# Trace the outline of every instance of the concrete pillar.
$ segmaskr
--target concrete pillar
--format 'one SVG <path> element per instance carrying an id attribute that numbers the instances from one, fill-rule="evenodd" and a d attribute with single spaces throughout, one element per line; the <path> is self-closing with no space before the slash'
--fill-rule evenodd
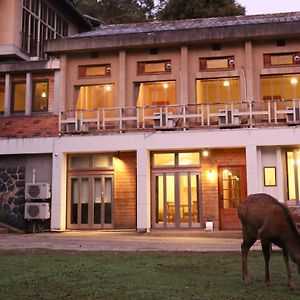
<path id="1" fill-rule="evenodd" d="M 142 232 L 145 231 L 149 231 L 151 226 L 151 208 L 150 201 L 151 203 L 150 194 L 150 181 L 151 177 L 150 172 L 150 152 L 144 149 L 138 149 L 137 152 L 137 230 Z"/>
<path id="2" fill-rule="evenodd" d="M 119 53 L 119 71 L 118 90 L 118 101 L 117 106 L 121 107 L 125 107 L 126 105 L 126 51 L 124 50 L 120 50 Z M 134 103 L 130 103 L 134 105 L 136 104 Z"/>
<path id="3" fill-rule="evenodd" d="M 60 105 L 59 110 L 64 111 L 69 108 L 70 109 L 73 109 L 73 105 L 72 100 L 74 99 L 69 99 L 72 101 L 68 101 L 68 103 L 69 107 L 67 107 L 66 98 L 67 100 L 67 59 L 66 55 L 61 55 L 60 60 L 60 77 L 59 94 L 60 102 L 59 100 Z"/>
<path id="4" fill-rule="evenodd" d="M 32 88 L 32 74 L 30 73 L 26 73 L 26 88 L 25 105 L 25 115 L 27 116 L 31 115 L 32 109 L 32 95 L 33 97 Z"/>
<path id="5" fill-rule="evenodd" d="M 66 187 L 67 169 L 66 171 L 67 165 L 67 158 L 66 154 L 62 153 L 55 153 L 54 151 L 52 159 L 53 159 L 52 164 L 52 189 L 51 212 L 51 231 L 64 230 L 66 229 L 66 217 L 67 213 L 66 200 Z"/>
<path id="6" fill-rule="evenodd" d="M 259 183 L 259 179 L 258 160 L 258 154 L 257 147 L 255 146 L 246 146 L 246 158 L 247 178 L 247 189 L 248 195 L 251 194 L 260 192 L 261 190 Z"/>
<path id="7" fill-rule="evenodd" d="M 11 112 L 11 98 L 12 82 L 11 75 L 9 74 L 5 74 L 5 91 L 4 108 L 4 116 L 10 116 Z"/>
<path id="8" fill-rule="evenodd" d="M 278 146 L 276 149 L 276 156 L 277 164 L 276 173 L 276 177 L 278 192 L 278 200 L 281 202 L 285 202 L 285 187 L 286 177 L 286 173 L 283 162 L 284 161 L 283 156 L 281 149 L 282 148 Z"/>
<path id="9" fill-rule="evenodd" d="M 181 49 L 181 69 L 180 76 L 181 74 L 180 83 L 180 104 L 188 104 L 189 99 L 188 98 L 188 47 L 186 46 L 182 46 Z"/>
<path id="10" fill-rule="evenodd" d="M 244 75 L 245 85 L 245 91 L 246 97 L 245 101 L 251 101 L 255 100 L 254 97 L 254 93 L 253 74 L 253 58 L 252 41 L 246 41 L 245 44 L 245 69 L 242 69 Z"/>
<path id="11" fill-rule="evenodd" d="M 60 84 L 61 76 L 60 70 L 56 70 L 54 73 L 54 101 L 53 110 L 54 114 L 58 115 L 59 114 L 60 94 Z"/>

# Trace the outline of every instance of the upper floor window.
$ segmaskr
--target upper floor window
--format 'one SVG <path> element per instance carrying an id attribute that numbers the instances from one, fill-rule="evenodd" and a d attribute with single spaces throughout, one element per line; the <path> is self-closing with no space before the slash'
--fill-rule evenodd
<path id="1" fill-rule="evenodd" d="M 3 114 L 4 113 L 4 109 L 5 95 L 5 84 L 1 83 L 0 84 L 0 114 Z"/>
<path id="2" fill-rule="evenodd" d="M 32 56 L 36 56 L 44 58 L 44 44 L 45 40 L 49 39 L 53 39 L 63 37 L 68 35 L 68 24 L 64 18 L 58 14 L 55 10 L 43 1 L 39 0 L 23 0 L 23 10 L 21 39 L 22 43 L 22 49 L 27 53 Z"/>
<path id="3" fill-rule="evenodd" d="M 240 101 L 240 86 L 238 78 L 219 78 L 215 79 L 202 79 L 196 81 L 197 95 L 197 103 L 205 104 L 208 103 L 220 103 L 236 101 Z"/>
<path id="4" fill-rule="evenodd" d="M 280 66 L 299 65 L 300 63 L 300 54 L 299 52 L 295 52 L 293 53 L 286 53 L 268 54 L 264 54 L 263 59 L 264 57 L 264 67 L 273 67 Z"/>
<path id="5" fill-rule="evenodd" d="M 14 82 L 12 86 L 12 97 L 11 110 L 13 113 L 20 112 L 25 112 L 25 108 L 26 90 L 26 83 L 24 82 Z"/>
<path id="6" fill-rule="evenodd" d="M 140 75 L 154 74 L 167 73 L 171 73 L 172 69 L 171 60 L 162 60 L 160 61 L 142 62 L 138 62 L 137 67 L 137 74 Z"/>
<path id="7" fill-rule="evenodd" d="M 102 84 L 100 85 L 81 86 L 76 88 L 76 93 L 78 94 L 77 98 L 76 107 L 79 110 L 93 110 L 99 108 L 111 108 L 115 106 L 115 84 Z"/>
<path id="8" fill-rule="evenodd" d="M 263 100 L 283 100 L 300 99 L 300 74 L 293 74 L 291 75 L 283 75 L 263 76 L 261 79 L 261 95 Z"/>
<path id="9" fill-rule="evenodd" d="M 161 82 L 153 82 L 137 83 L 135 86 L 135 92 L 137 96 L 137 106 L 154 106 L 167 105 L 171 105 L 176 103 L 176 94 L 175 81 L 163 81 Z"/>
<path id="10" fill-rule="evenodd" d="M 46 81 L 43 81 L 39 82 L 33 82 L 33 90 L 32 107 L 32 111 L 35 112 L 47 111 L 48 109 L 48 82 Z"/>
<path id="11" fill-rule="evenodd" d="M 226 70 L 231 70 L 235 68 L 235 63 L 234 56 L 228 56 L 224 57 L 205 58 L 201 58 L 199 59 L 200 65 L 200 71 L 207 71 Z"/>
<path id="12" fill-rule="evenodd" d="M 89 77 L 106 76 L 110 76 L 111 74 L 111 65 L 109 64 L 103 64 L 99 65 L 93 65 L 79 66 L 78 71 L 78 77 L 81 78 Z"/>

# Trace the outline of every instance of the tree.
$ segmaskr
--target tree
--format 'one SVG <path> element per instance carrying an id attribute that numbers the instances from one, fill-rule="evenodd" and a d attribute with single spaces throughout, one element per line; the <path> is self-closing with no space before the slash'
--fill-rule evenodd
<path id="1" fill-rule="evenodd" d="M 154 16 L 154 0 L 74 0 L 75 5 L 81 13 L 85 14 L 98 19 L 105 24 L 128 23 L 145 22 L 143 21 L 153 20 Z"/>
<path id="2" fill-rule="evenodd" d="M 239 4 L 234 0 L 188 0 L 190 1 L 182 0 L 165 0 L 160 3 L 162 7 L 157 14 L 157 19 L 162 20 L 174 20 L 183 19 L 200 18 L 209 17 L 226 16 L 245 15 L 245 8 Z"/>

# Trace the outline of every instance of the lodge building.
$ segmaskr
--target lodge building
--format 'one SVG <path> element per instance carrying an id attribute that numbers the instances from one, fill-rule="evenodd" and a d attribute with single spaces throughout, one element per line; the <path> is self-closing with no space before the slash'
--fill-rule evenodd
<path id="1" fill-rule="evenodd" d="M 296 214 L 299 206 L 300 192 L 300 102 L 300 12 L 264 15 L 230 17 L 101 26 L 93 30 L 68 1 L 51 1 L 64 3 L 65 7 L 52 7 L 57 13 L 55 27 L 59 32 L 37 38 L 37 46 L 31 47 L 32 36 L 23 31 L 18 43 L 9 48 L 19 50 L 1 55 L 7 47 L 4 38 L 0 36 L 0 116 L 0 210 L 8 212 L 16 223 L 24 214 L 24 206 L 27 201 L 25 183 L 49 183 L 52 192 L 45 201 L 50 204 L 50 230 L 83 229 L 135 229 L 139 231 L 158 229 L 204 229 L 207 221 L 212 221 L 216 230 L 240 229 L 236 208 L 251 193 L 264 192 L 272 195 L 288 205 Z M 23 25 L 33 4 L 38 2 L 36 11 L 40 12 L 38 24 L 43 24 L 42 7 L 50 1 L 15 1 L 23 12 Z M 80 26 L 74 26 L 74 18 L 80 21 Z M 47 9 L 46 21 L 52 18 Z"/>

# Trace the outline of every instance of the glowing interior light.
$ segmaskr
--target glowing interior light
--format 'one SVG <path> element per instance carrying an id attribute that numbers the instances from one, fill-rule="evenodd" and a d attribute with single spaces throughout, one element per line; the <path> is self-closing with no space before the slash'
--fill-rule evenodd
<path id="1" fill-rule="evenodd" d="M 111 85 L 106 85 L 105 87 L 105 91 L 111 91 L 112 88 Z"/>
<path id="2" fill-rule="evenodd" d="M 290 81 L 292 85 L 297 85 L 298 81 L 298 79 L 294 77 L 292 77 Z"/>
<path id="3" fill-rule="evenodd" d="M 43 91 L 41 95 L 42 98 L 46 98 L 46 96 L 47 96 L 45 91 Z"/>
<path id="4" fill-rule="evenodd" d="M 223 86 L 226 87 L 228 87 L 230 84 L 230 82 L 226 80 L 223 82 Z"/>
<path id="5" fill-rule="evenodd" d="M 164 89 L 167 89 L 168 87 L 168 83 L 164 83 L 163 86 Z"/>
<path id="6" fill-rule="evenodd" d="M 204 150 L 202 153 L 202 154 L 204 157 L 208 157 L 209 153 L 207 150 Z"/>

